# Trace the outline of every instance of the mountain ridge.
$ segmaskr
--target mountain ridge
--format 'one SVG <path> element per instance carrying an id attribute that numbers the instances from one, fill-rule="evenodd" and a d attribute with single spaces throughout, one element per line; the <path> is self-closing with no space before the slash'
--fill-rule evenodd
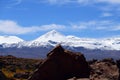
<path id="1" fill-rule="evenodd" d="M 94 49 L 109 50 L 120 50 L 120 39 L 119 37 L 113 38 L 96 39 L 92 38 L 81 38 L 74 36 L 70 35 L 66 36 L 54 30 L 53 30 L 49 32 L 46 32 L 48 33 L 42 35 L 36 39 L 35 39 L 31 41 L 26 41 L 19 38 L 15 36 L 11 37 L 12 36 L 8 36 L 4 39 L 4 43 L 3 44 L 0 40 L 0 44 L 4 46 L 5 47 L 13 47 L 13 43 L 14 45 L 14 47 L 19 47 L 17 48 L 24 47 L 36 47 L 45 46 L 43 47 L 52 46 L 57 46 L 55 45 L 60 44 L 64 46 L 75 47 L 83 47 L 89 49 Z M 10 40 L 12 42 L 6 42 Z M 0 39 L 1 41 L 1 37 L 0 35 Z M 11 38 L 6 38 L 9 37 Z M 8 40 L 5 40 L 6 39 Z"/>
<path id="2" fill-rule="evenodd" d="M 24 41 L 24 40 L 16 36 L 0 36 L 0 44 L 7 43 L 9 44 L 16 43 Z"/>

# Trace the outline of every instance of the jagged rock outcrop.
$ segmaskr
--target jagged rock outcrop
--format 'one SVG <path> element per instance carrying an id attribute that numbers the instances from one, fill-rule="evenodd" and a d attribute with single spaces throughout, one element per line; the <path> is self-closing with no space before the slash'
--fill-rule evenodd
<path id="1" fill-rule="evenodd" d="M 80 53 L 76 53 L 66 50 L 65 50 L 59 45 L 56 47 L 51 51 L 47 54 L 47 58 L 40 64 L 40 66 L 37 71 L 33 74 L 31 78 L 28 79 L 31 80 L 64 80 L 74 77 L 80 78 L 84 78 L 89 77 L 90 73 L 90 69 L 87 62 L 86 61 L 84 56 L 82 56 L 84 55 Z"/>

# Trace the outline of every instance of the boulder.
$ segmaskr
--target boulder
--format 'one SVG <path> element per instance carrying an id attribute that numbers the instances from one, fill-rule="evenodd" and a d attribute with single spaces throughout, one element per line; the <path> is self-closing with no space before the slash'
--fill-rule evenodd
<path id="1" fill-rule="evenodd" d="M 90 67 L 89 67 L 87 62 L 86 61 L 85 57 L 82 55 L 84 54 L 72 52 L 64 49 L 60 46 L 62 45 L 59 45 L 57 46 L 51 51 L 47 54 L 47 58 L 41 63 L 38 69 L 38 71 L 37 69 L 34 73 L 28 80 L 65 80 L 73 77 L 80 78 L 88 78 L 90 74 Z"/>

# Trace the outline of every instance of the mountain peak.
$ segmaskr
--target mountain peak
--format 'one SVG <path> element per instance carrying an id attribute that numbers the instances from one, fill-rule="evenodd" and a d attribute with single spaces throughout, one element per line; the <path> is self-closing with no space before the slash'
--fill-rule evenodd
<path id="1" fill-rule="evenodd" d="M 45 35 L 48 36 L 52 36 L 59 35 L 63 35 L 55 30 L 53 30 L 51 31 L 46 33 Z"/>
<path id="2" fill-rule="evenodd" d="M 58 33 L 60 33 L 55 30 L 53 30 L 47 33 L 54 33 L 52 34 Z"/>
<path id="3" fill-rule="evenodd" d="M 33 41 L 41 41 L 39 42 L 43 41 L 42 42 L 51 40 L 52 41 L 59 42 L 63 41 L 66 37 L 60 33 L 55 30 L 51 30 L 53 31 L 48 32 L 45 34 L 41 36 L 35 40 Z"/>
<path id="4" fill-rule="evenodd" d="M 16 43 L 24 41 L 24 40 L 21 39 L 15 36 L 0 36 L 0 44 L 4 43 L 13 44 L 11 43 Z"/>

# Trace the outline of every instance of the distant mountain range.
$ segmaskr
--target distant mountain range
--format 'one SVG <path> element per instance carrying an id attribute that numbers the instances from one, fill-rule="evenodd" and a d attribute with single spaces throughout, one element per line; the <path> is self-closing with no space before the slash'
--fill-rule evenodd
<path id="1" fill-rule="evenodd" d="M 0 36 L 0 55 L 13 55 L 18 57 L 33 58 L 45 57 L 46 53 L 58 44 L 60 44 L 65 48 L 73 51 L 80 52 L 84 53 L 85 55 L 88 59 L 97 58 L 101 59 L 102 58 L 113 57 L 111 58 L 119 59 L 120 57 L 120 37 L 116 37 L 100 39 L 86 38 L 80 38 L 72 35 L 66 36 L 54 30 L 51 31 L 41 36 L 34 40 L 30 41 L 26 41 L 15 36 Z"/>

